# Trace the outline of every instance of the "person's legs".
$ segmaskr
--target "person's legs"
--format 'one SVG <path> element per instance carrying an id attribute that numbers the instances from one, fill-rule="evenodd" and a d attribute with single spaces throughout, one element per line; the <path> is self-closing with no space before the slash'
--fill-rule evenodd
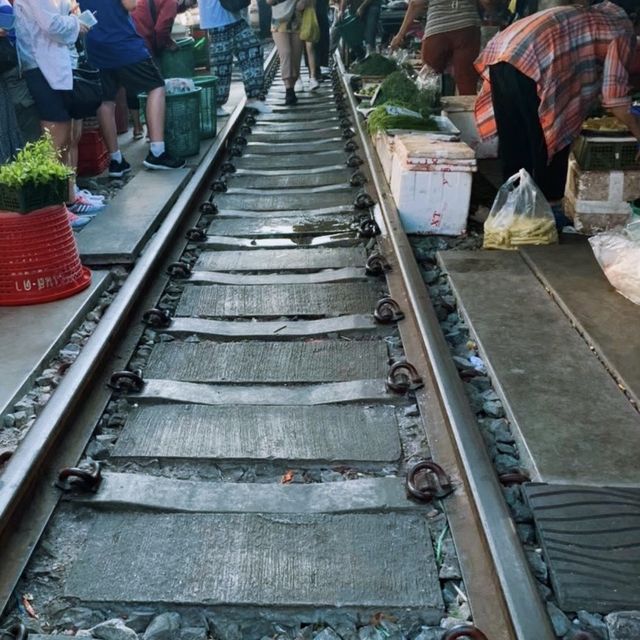
<path id="1" fill-rule="evenodd" d="M 232 73 L 233 57 L 233 37 L 231 31 L 234 25 L 229 25 L 225 27 L 209 30 L 210 40 L 210 50 L 211 70 L 213 75 L 217 77 L 216 92 L 216 105 L 219 109 L 226 103 L 229 97 Z"/>
<path id="2" fill-rule="evenodd" d="M 316 73 L 315 77 L 320 79 L 319 66 L 329 67 L 330 37 L 329 10 L 328 0 L 316 0 L 315 9 L 320 31 L 320 37 L 319 42 L 315 43 L 316 63 L 318 67 L 315 71 Z"/>
<path id="3" fill-rule="evenodd" d="M 449 40 L 447 34 L 436 34 L 423 39 L 421 46 L 421 59 L 422 63 L 432 68 L 436 73 L 441 74 L 445 71 L 447 65 L 451 54 Z"/>
<path id="4" fill-rule="evenodd" d="M 115 101 L 104 101 L 99 108 L 97 112 L 97 116 L 104 141 L 108 151 L 112 155 L 119 152 L 115 116 L 115 111 L 116 105 Z"/>
<path id="5" fill-rule="evenodd" d="M 319 86 L 318 78 L 319 76 L 319 66 L 317 62 L 315 50 L 315 43 L 309 42 L 304 42 L 304 48 L 306 52 L 306 60 L 310 78 L 309 89 L 312 91 L 316 90 Z"/>
<path id="6" fill-rule="evenodd" d="M 450 33 L 452 48 L 453 73 L 459 95 L 476 95 L 478 87 L 479 76 L 474 66 L 474 62 L 480 53 L 481 43 L 481 33 L 479 27 L 470 27 L 458 30 Z"/>
<path id="7" fill-rule="evenodd" d="M 286 89 L 294 89 L 296 79 L 292 67 L 292 44 L 289 32 L 273 32 L 272 36 L 274 40 L 279 55 L 281 76 Z"/>
<path id="8" fill-rule="evenodd" d="M 164 141 L 165 114 L 166 108 L 165 91 L 164 87 L 158 87 L 149 92 L 146 107 L 146 118 L 149 136 L 151 143 Z"/>
<path id="9" fill-rule="evenodd" d="M 233 25 L 232 50 L 239 64 L 243 78 L 245 93 L 249 102 L 255 103 L 264 90 L 263 52 L 260 43 L 252 30 L 245 21 Z"/>
<path id="10" fill-rule="evenodd" d="M 363 19 L 365 26 L 365 42 L 367 49 L 367 53 L 370 53 L 376 49 L 376 40 L 381 6 L 379 0 L 373 0 L 366 9 Z"/>

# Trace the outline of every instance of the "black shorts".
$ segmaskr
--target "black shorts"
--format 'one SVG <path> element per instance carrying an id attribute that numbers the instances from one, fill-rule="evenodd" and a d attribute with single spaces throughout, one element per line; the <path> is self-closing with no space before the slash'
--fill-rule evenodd
<path id="1" fill-rule="evenodd" d="M 24 78 L 35 104 L 40 120 L 51 122 L 67 122 L 73 119 L 77 119 L 81 116 L 74 117 L 74 112 L 72 102 L 72 91 L 58 90 L 52 89 L 43 74 L 39 69 L 32 69 L 24 72 Z"/>
<path id="2" fill-rule="evenodd" d="M 157 66 L 151 57 L 139 62 L 114 69 L 100 69 L 103 92 L 103 100 L 113 102 L 120 87 L 124 87 L 128 96 L 132 97 L 142 93 L 148 93 L 154 89 L 164 86 L 164 81 Z"/>

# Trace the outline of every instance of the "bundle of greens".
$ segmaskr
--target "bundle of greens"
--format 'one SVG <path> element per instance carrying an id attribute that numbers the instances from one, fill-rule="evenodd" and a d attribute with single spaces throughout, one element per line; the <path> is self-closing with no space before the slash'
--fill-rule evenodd
<path id="1" fill-rule="evenodd" d="M 41 185 L 68 179 L 71 174 L 70 169 L 61 162 L 59 155 L 55 148 L 50 134 L 46 132 L 41 138 L 32 143 L 27 143 L 23 149 L 18 153 L 14 161 L 4 165 L 0 166 L 0 185 L 15 189 L 30 185 Z"/>
<path id="2" fill-rule="evenodd" d="M 429 116 L 436 102 L 436 98 L 435 94 L 429 91 L 419 89 L 414 82 L 402 71 L 396 71 L 388 76 L 382 83 L 376 99 L 376 104 L 393 103 L 418 112 L 422 114 L 425 118 Z"/>
<path id="3" fill-rule="evenodd" d="M 350 70 L 353 73 L 364 76 L 374 76 L 385 77 L 397 70 L 398 66 L 396 62 L 377 53 L 372 53 L 363 60 L 351 65 Z"/>
<path id="4" fill-rule="evenodd" d="M 402 129 L 424 131 L 438 131 L 437 123 L 430 116 L 424 117 L 419 113 L 406 109 L 399 105 L 385 104 L 374 108 L 367 118 L 367 127 L 370 134 L 372 135 L 378 132 L 394 129 Z"/>

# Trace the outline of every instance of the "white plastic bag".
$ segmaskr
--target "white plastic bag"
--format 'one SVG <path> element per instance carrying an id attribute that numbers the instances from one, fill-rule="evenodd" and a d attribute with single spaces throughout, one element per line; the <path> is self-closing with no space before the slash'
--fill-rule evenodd
<path id="1" fill-rule="evenodd" d="M 622 295 L 636 304 L 640 304 L 640 222 L 633 222 L 622 229 L 605 232 L 592 237 L 589 240 L 595 256 L 610 284 Z"/>
<path id="2" fill-rule="evenodd" d="M 189 78 L 170 78 L 165 80 L 165 88 L 167 96 L 181 93 L 188 93 L 196 90 L 195 82 Z"/>
<path id="3" fill-rule="evenodd" d="M 484 226 L 484 248 L 505 249 L 515 249 L 523 245 L 535 245 L 552 244 L 559 241 L 553 213 L 547 200 L 526 170 L 522 169 L 512 176 L 499 190 Z"/>

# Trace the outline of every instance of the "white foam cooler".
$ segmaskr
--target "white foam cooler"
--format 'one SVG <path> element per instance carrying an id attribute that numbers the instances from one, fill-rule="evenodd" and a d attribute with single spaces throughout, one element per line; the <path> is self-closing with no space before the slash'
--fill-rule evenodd
<path id="1" fill-rule="evenodd" d="M 465 233 L 470 201 L 473 174 L 476 170 L 475 152 L 465 143 L 437 141 L 420 132 L 395 136 L 392 156 L 390 186 L 405 231 L 409 233 L 426 234 L 461 235 Z"/>
<path id="2" fill-rule="evenodd" d="M 484 141 L 481 139 L 476 125 L 474 113 L 476 96 L 470 95 L 468 96 L 450 96 L 441 98 L 442 115 L 447 117 L 460 132 L 460 138 L 474 150 L 478 159 L 498 158 L 498 141 L 497 137 Z"/>

